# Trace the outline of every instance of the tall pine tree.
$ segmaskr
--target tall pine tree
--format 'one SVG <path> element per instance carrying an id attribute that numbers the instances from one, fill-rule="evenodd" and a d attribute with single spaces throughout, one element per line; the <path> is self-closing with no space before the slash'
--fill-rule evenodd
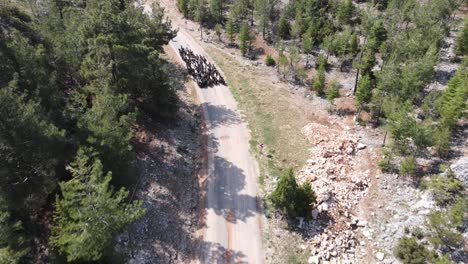
<path id="1" fill-rule="evenodd" d="M 116 191 L 110 186 L 111 173 L 104 174 L 102 163 L 91 149 L 80 149 L 74 162 L 67 167 L 73 177 L 70 181 L 60 183 L 62 197 L 57 196 L 54 217 L 55 224 L 52 229 L 51 244 L 58 249 L 61 254 L 65 255 L 68 261 L 94 261 L 99 260 L 110 245 L 113 237 L 127 224 L 139 218 L 145 213 L 140 200 L 131 204 L 124 203 L 129 193 L 122 188 Z"/>

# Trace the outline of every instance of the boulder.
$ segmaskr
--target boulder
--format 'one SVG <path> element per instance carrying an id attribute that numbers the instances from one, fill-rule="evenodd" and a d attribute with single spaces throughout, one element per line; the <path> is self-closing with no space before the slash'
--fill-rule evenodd
<path id="1" fill-rule="evenodd" d="M 376 258 L 380 261 L 383 261 L 385 257 L 385 254 L 383 252 L 379 252 L 376 254 Z"/>
<path id="2" fill-rule="evenodd" d="M 359 143 L 357 145 L 357 149 L 360 150 L 365 149 L 367 146 L 365 144 Z"/>
<path id="3" fill-rule="evenodd" d="M 361 221 L 358 221 L 356 225 L 359 227 L 363 227 L 367 226 L 368 222 L 363 220 L 359 220 Z"/>
<path id="4" fill-rule="evenodd" d="M 468 157 L 463 157 L 451 165 L 451 169 L 453 172 L 455 177 L 461 181 L 466 185 L 464 186 L 468 186 Z"/>
<path id="5" fill-rule="evenodd" d="M 317 209 L 313 209 L 311 213 L 312 214 L 312 218 L 315 219 L 317 219 L 319 212 Z"/>
<path id="6" fill-rule="evenodd" d="M 320 258 L 317 256 L 310 256 L 308 259 L 308 263 L 311 264 L 320 264 Z"/>

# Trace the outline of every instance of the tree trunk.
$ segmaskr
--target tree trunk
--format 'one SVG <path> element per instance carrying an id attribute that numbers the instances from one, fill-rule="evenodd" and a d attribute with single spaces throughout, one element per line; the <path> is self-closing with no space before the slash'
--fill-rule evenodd
<path id="1" fill-rule="evenodd" d="M 384 56 L 383 58 L 382 56 L 382 65 L 380 71 L 381 72 L 382 72 L 386 61 Z"/>
<path id="2" fill-rule="evenodd" d="M 356 75 L 354 88 L 353 90 L 353 94 L 354 96 L 357 90 L 358 81 L 359 75 L 359 73 L 360 71 L 358 67 Z M 359 59 L 359 63 L 361 63 L 363 55 L 363 51 L 361 50 L 360 58 Z"/>
<path id="3" fill-rule="evenodd" d="M 353 94 L 354 96 L 357 90 L 358 81 L 359 75 L 360 70 L 358 68 L 356 74 L 354 89 L 353 90 Z"/>
<path id="4" fill-rule="evenodd" d="M 360 118 L 360 114 L 362 109 L 362 105 L 359 105 L 359 106 L 356 116 L 355 121 L 359 122 Z"/>
<path id="5" fill-rule="evenodd" d="M 255 25 L 254 24 L 254 6 L 252 2 L 251 18 L 251 26 Z"/>
<path id="6" fill-rule="evenodd" d="M 386 143 L 386 140 L 388 131 L 386 131 L 384 137 L 382 145 L 382 147 L 384 147 Z"/>

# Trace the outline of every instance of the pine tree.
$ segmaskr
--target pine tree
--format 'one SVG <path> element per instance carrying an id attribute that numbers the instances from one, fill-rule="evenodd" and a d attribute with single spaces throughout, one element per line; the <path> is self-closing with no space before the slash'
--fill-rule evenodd
<path id="1" fill-rule="evenodd" d="M 233 17 L 229 17 L 229 18 L 226 25 L 226 33 L 228 34 L 229 42 L 230 45 L 233 45 L 234 40 L 235 28 L 234 22 L 232 18 Z"/>
<path id="2" fill-rule="evenodd" d="M 44 203 L 45 199 L 56 186 L 57 179 L 56 170 L 62 159 L 66 157 L 64 132 L 51 122 L 36 98 L 27 99 L 28 96 L 20 92 L 18 75 L 16 74 L 8 86 L 0 88 L 0 160 L 2 167 L 0 174 L 2 181 L 0 185 L 0 195 L 20 209 L 36 209 Z"/>
<path id="3" fill-rule="evenodd" d="M 273 4 L 268 0 L 255 0 L 255 9 L 257 18 L 259 22 L 259 26 L 261 29 L 263 39 L 266 39 L 267 33 L 268 35 L 268 30 L 270 19 L 269 17 L 273 8 Z"/>
<path id="4" fill-rule="evenodd" d="M 245 23 L 241 26 L 239 38 L 240 44 L 240 49 L 242 56 L 246 56 L 247 52 L 249 37 L 249 32 L 248 25 Z"/>
<path id="5" fill-rule="evenodd" d="M 224 0 L 210 0 L 209 2 L 211 15 L 215 20 L 215 21 L 219 23 L 223 21 L 223 10 L 222 1 Z"/>
<path id="6" fill-rule="evenodd" d="M 302 36 L 305 32 L 307 29 L 307 22 L 306 20 L 301 13 L 297 12 L 296 17 L 293 25 L 291 31 L 292 31 L 292 35 L 296 37 L 297 38 L 302 38 Z"/>
<path id="7" fill-rule="evenodd" d="M 338 7 L 337 16 L 338 19 L 341 24 L 349 24 L 351 21 L 353 13 L 355 8 L 351 0 L 343 0 L 345 1 L 341 1 Z"/>
<path id="8" fill-rule="evenodd" d="M 188 0 L 177 0 L 177 4 L 179 11 L 184 15 L 182 16 L 187 17 L 189 13 L 188 4 Z"/>
<path id="9" fill-rule="evenodd" d="M 359 46 L 358 41 L 359 43 L 358 39 L 357 34 L 358 33 L 354 32 L 351 37 L 350 44 L 350 52 L 355 55 L 358 50 L 358 44 Z"/>
<path id="10" fill-rule="evenodd" d="M 298 216 L 303 217 L 307 216 L 312 205 L 315 201 L 316 197 L 309 183 L 306 183 L 300 186 L 297 183 L 292 169 L 288 169 L 283 175 L 281 175 L 278 181 L 277 186 L 274 191 L 270 194 L 269 198 L 275 206 L 290 217 L 294 217 Z"/>
<path id="11" fill-rule="evenodd" d="M 356 94 L 356 102 L 361 106 L 367 103 L 369 103 L 372 97 L 372 82 L 369 76 L 370 75 L 364 75 L 359 81 L 359 82 Z"/>
<path id="12" fill-rule="evenodd" d="M 222 25 L 220 24 L 216 24 L 214 28 L 215 30 L 216 35 L 218 36 L 218 40 L 221 41 L 222 27 Z"/>
<path id="13" fill-rule="evenodd" d="M 284 15 L 280 17 L 278 24 L 278 33 L 280 37 L 280 38 L 284 39 L 288 37 L 290 33 L 290 25 L 286 17 Z"/>
<path id="14" fill-rule="evenodd" d="M 21 259 L 27 254 L 28 250 L 26 246 L 25 239 L 23 232 L 22 223 L 19 221 L 12 221 L 10 214 L 8 211 L 8 207 L 5 200 L 0 197 L 0 263 L 9 264 L 15 264 L 20 263 Z"/>
<path id="15" fill-rule="evenodd" d="M 309 56 L 312 52 L 313 48 L 312 39 L 306 31 L 303 36 L 303 45 L 302 47 L 303 51 L 306 55 L 306 67 L 308 67 L 309 63 Z"/>
<path id="16" fill-rule="evenodd" d="M 318 95 L 320 96 L 324 94 L 325 84 L 325 67 L 322 63 L 319 67 L 318 72 L 315 78 L 315 80 L 313 84 L 313 87 Z"/>
<path id="17" fill-rule="evenodd" d="M 74 162 L 67 167 L 73 177 L 70 181 L 59 183 L 63 197 L 56 196 L 56 208 L 54 212 L 54 220 L 55 224 L 52 229 L 51 244 L 55 247 L 66 257 L 68 262 L 77 261 L 95 261 L 100 259 L 106 250 L 111 244 L 113 236 L 127 224 L 139 218 L 145 213 L 140 201 L 128 205 L 124 202 L 129 193 L 122 188 L 115 192 L 110 185 L 111 173 L 104 174 L 102 163 L 91 149 L 80 149 Z"/>
<path id="18" fill-rule="evenodd" d="M 456 47 L 456 52 L 458 56 L 463 56 L 468 55 L 468 18 L 465 18 L 463 28 L 459 33 L 457 40 Z"/>

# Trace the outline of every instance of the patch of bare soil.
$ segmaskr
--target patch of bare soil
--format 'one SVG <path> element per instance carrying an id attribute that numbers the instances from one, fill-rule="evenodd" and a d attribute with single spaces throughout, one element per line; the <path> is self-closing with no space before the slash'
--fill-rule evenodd
<path id="1" fill-rule="evenodd" d="M 187 79 L 183 70 L 175 64 L 168 63 L 168 71 L 173 75 L 170 80 L 176 80 L 173 84 L 178 90 L 179 108 L 174 120 L 170 122 L 162 123 L 150 119 L 142 120 L 139 124 L 136 139 L 136 146 L 137 154 L 136 165 L 140 173 L 137 186 L 131 198 L 142 200 L 147 212 L 143 217 L 134 223 L 117 238 L 116 251 L 120 253 L 127 263 L 188 263 L 196 259 L 198 239 L 195 234 L 199 226 L 200 199 L 200 186 L 197 175 L 200 165 L 200 135 L 199 131 L 200 121 L 199 107 L 194 100 L 194 96 L 189 84 L 183 85 Z M 168 53 L 169 61 L 173 55 Z"/>

